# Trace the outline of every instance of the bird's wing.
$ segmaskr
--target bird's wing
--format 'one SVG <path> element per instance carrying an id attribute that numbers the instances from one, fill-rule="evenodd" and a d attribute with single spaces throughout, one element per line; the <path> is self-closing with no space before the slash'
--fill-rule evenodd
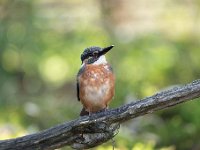
<path id="1" fill-rule="evenodd" d="M 79 84 L 78 80 L 76 85 L 77 89 L 77 97 L 78 101 L 80 101 L 79 92 Z"/>
<path id="2" fill-rule="evenodd" d="M 77 76 L 77 81 L 76 85 L 77 89 L 77 97 L 78 101 L 80 101 L 80 97 L 79 92 L 80 92 L 79 87 L 80 89 L 79 84 L 79 77 L 83 72 L 85 67 L 81 67 L 81 68 L 78 73 Z"/>

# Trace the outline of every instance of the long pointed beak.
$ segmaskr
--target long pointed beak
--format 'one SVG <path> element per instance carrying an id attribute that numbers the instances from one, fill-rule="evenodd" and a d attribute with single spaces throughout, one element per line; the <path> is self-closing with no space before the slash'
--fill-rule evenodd
<path id="1" fill-rule="evenodd" d="M 99 56 L 106 54 L 107 52 L 111 50 L 114 46 L 115 45 L 111 45 L 111 46 L 100 49 L 102 50 L 99 52 Z"/>

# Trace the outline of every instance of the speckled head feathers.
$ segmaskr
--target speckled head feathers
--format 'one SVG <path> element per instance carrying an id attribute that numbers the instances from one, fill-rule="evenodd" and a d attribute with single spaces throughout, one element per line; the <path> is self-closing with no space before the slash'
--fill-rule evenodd
<path id="1" fill-rule="evenodd" d="M 82 54 L 81 55 L 81 61 L 84 61 L 86 58 L 91 57 L 92 57 L 94 52 L 96 51 L 97 52 L 101 50 L 102 48 L 95 46 L 90 47 L 86 48 Z"/>
<path id="2" fill-rule="evenodd" d="M 111 49 L 115 46 L 113 45 L 111 45 L 111 46 L 103 48 L 96 46 L 89 47 L 85 49 L 83 53 L 81 55 L 81 60 L 82 62 L 86 59 L 90 57 L 100 57 L 100 56 L 105 54 Z"/>

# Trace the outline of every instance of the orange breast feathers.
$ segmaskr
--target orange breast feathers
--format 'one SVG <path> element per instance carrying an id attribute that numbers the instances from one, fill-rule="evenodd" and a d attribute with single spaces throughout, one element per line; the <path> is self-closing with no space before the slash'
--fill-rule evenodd
<path id="1" fill-rule="evenodd" d="M 96 112 L 103 109 L 107 108 L 114 95 L 115 90 L 114 86 L 115 82 L 115 78 L 113 74 L 112 70 L 109 64 L 94 65 L 88 64 L 87 65 L 86 64 L 82 70 L 82 71 L 78 77 L 79 87 L 79 94 L 80 100 L 84 107 L 86 111 L 91 112 Z"/>

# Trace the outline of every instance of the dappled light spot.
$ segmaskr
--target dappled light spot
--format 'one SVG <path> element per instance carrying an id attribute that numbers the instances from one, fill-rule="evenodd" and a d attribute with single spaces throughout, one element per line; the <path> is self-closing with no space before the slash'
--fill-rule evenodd
<path id="1" fill-rule="evenodd" d="M 149 141 L 146 143 L 138 142 L 133 146 L 132 150 L 153 150 L 155 146 L 155 141 Z"/>
<path id="2" fill-rule="evenodd" d="M 152 95 L 152 94 L 156 93 L 156 91 L 160 90 L 154 85 L 147 82 L 145 84 L 144 82 L 141 86 L 144 90 L 142 92 L 143 95 L 148 96 Z"/>
<path id="3" fill-rule="evenodd" d="M 0 134 L 1 132 L 0 136 L 0 140 L 6 140 L 4 139 L 14 138 L 19 136 L 23 136 L 23 135 L 27 134 L 27 131 L 18 125 L 14 124 L 6 123 L 2 124 L 0 124 Z"/>
<path id="4" fill-rule="evenodd" d="M 30 116 L 34 116 L 32 117 L 37 116 L 38 116 L 40 112 L 40 110 L 38 106 L 39 105 L 35 105 L 37 104 L 31 102 L 27 102 L 26 104 L 25 102 L 24 109 L 27 115 L 28 114 Z"/>
<path id="5" fill-rule="evenodd" d="M 45 81 L 52 84 L 57 85 L 63 84 L 66 79 L 68 76 L 69 71 L 69 67 L 67 61 L 62 57 L 58 55 L 54 55 L 56 56 L 50 56 L 45 59 L 39 65 L 39 70 L 42 77 L 44 81 Z"/>

